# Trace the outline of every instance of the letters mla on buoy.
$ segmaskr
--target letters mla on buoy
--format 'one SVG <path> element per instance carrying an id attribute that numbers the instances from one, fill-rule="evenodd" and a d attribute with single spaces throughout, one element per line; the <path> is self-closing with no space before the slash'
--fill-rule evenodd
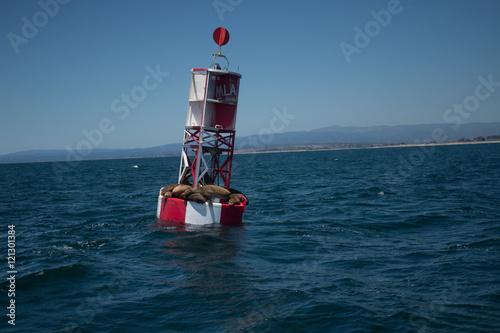
<path id="1" fill-rule="evenodd" d="M 229 71 L 229 62 L 226 56 L 221 54 L 221 46 L 227 44 L 229 40 L 229 33 L 224 27 L 218 27 L 213 34 L 213 38 L 218 46 L 218 52 L 213 55 L 212 62 L 208 68 L 195 68 L 191 70 L 191 82 L 189 96 L 187 117 L 185 126 L 180 165 L 177 183 L 161 188 L 158 198 L 156 218 L 159 224 L 164 224 L 168 221 L 193 224 L 241 224 L 248 200 L 245 195 L 236 190 L 230 188 L 232 164 L 234 147 L 236 118 L 241 74 Z M 218 63 L 214 63 L 217 58 L 224 58 L 227 64 L 223 70 Z"/>

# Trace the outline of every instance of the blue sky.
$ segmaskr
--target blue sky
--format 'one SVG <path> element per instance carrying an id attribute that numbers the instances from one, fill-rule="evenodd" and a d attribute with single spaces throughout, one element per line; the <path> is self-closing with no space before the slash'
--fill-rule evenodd
<path id="1" fill-rule="evenodd" d="M 389 125 L 455 122 L 500 122 L 500 1 L 492 0 L 289 1 L 211 0 L 205 1 L 123 0 L 68 0 L 12 1 L 0 0 L 0 154 L 33 149 L 75 149 L 86 138 L 85 133 L 94 133 L 92 148 L 134 148 L 181 142 L 186 118 L 191 68 L 208 67 L 217 48 L 212 39 L 212 31 L 221 25 L 229 29 L 231 40 L 221 50 L 230 60 L 230 69 L 242 73 L 237 121 L 237 135 L 257 134 L 269 129 L 276 114 L 286 112 L 290 117 L 278 129 L 286 131 L 310 130 L 331 125 L 350 126 Z M 124 106 L 123 97 L 134 91 L 138 99 L 130 102 L 127 114 L 114 112 L 112 105 Z M 150 72 L 156 72 L 156 81 Z"/>

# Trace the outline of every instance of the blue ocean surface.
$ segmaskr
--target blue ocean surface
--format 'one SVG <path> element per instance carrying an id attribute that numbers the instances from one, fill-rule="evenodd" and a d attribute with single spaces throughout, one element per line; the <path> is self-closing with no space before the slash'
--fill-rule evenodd
<path id="1" fill-rule="evenodd" d="M 500 332 L 500 144 L 459 145 L 235 155 L 231 186 L 245 193 L 250 201 L 241 226 L 202 226 L 176 225 L 158 226 L 155 222 L 157 196 L 161 187 L 176 182 L 180 158 L 131 159 L 0 165 L 0 209 L 1 213 L 2 281 L 0 286 L 1 332 L 448 332 Z M 15 230 L 15 265 L 9 268 L 7 259 L 9 230 Z M 9 305 L 15 300 L 15 326 L 9 323 Z M 8 271 L 15 270 L 14 296 Z"/>

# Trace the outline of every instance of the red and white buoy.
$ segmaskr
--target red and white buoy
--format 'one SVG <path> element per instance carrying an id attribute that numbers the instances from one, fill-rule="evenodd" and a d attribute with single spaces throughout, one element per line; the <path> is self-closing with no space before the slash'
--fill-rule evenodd
<path id="1" fill-rule="evenodd" d="M 221 54 L 221 46 L 226 44 L 229 40 L 229 33 L 225 28 L 221 27 L 215 30 L 213 36 L 214 40 L 219 46 L 218 52 L 214 55 L 209 68 L 196 68 L 191 70 L 191 81 L 187 119 L 185 127 L 178 180 L 179 184 L 184 183 L 188 178 L 192 179 L 193 187 L 214 184 L 229 190 L 230 186 L 235 134 L 235 127 L 239 90 L 240 74 L 228 70 L 229 62 L 225 56 Z M 212 198 L 211 202 L 199 203 L 178 198 L 162 196 L 160 191 L 157 209 L 157 222 L 168 221 L 195 224 L 241 224 L 246 205 L 246 200 L 234 205 L 230 205 L 223 199 Z M 227 66 L 223 69 L 213 61 L 219 57 L 224 58 L 227 62 Z"/>

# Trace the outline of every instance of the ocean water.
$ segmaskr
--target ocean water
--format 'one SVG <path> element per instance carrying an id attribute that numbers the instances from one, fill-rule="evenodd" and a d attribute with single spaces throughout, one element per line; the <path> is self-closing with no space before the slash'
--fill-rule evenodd
<path id="1" fill-rule="evenodd" d="M 231 186 L 246 194 L 250 201 L 241 226 L 158 226 L 155 222 L 157 193 L 161 187 L 176 182 L 179 158 L 132 159 L 0 165 L 0 208 L 1 214 L 2 280 L 0 294 L 1 332 L 426 332 L 500 332 L 500 144 L 466 145 L 235 155 Z M 15 265 L 9 268 L 7 258 L 9 224 L 15 229 Z M 8 323 L 11 299 L 15 301 L 15 326 Z M 6 280 L 15 269 L 14 287 Z"/>

